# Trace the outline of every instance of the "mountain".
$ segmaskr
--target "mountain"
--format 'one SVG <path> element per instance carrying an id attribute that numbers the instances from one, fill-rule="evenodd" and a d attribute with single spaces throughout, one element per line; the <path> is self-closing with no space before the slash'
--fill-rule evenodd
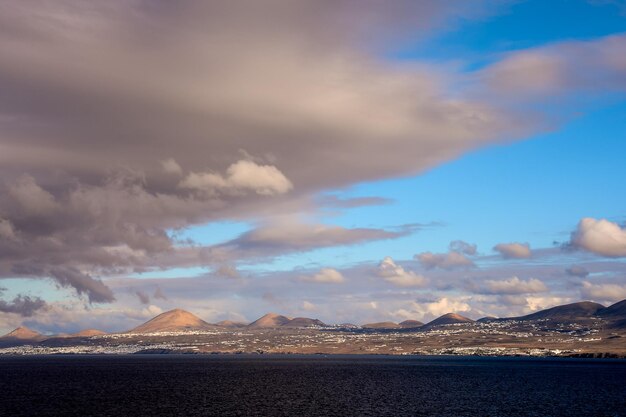
<path id="1" fill-rule="evenodd" d="M 476 320 L 479 323 L 487 323 L 500 320 L 496 317 L 492 316 L 486 316 Z"/>
<path id="2" fill-rule="evenodd" d="M 613 328 L 626 329 L 626 300 L 623 300 L 603 309 L 599 310 L 596 315 L 610 321 L 609 326 Z"/>
<path id="3" fill-rule="evenodd" d="M 71 337 L 89 337 L 103 335 L 107 333 L 96 329 L 86 329 L 72 334 L 68 336 Z"/>
<path id="4" fill-rule="evenodd" d="M 594 316 L 606 308 L 601 304 L 588 301 L 581 302 L 558 306 L 543 310 L 527 315 L 519 317 L 513 317 L 512 319 L 524 321 L 529 320 L 533 320 L 544 319 L 558 321 L 574 321 L 583 318 L 589 318 Z"/>
<path id="5" fill-rule="evenodd" d="M 432 327 L 442 325 L 470 323 L 475 322 L 468 318 L 455 313 L 448 313 L 437 318 L 426 324 L 425 327 Z"/>
<path id="6" fill-rule="evenodd" d="M 290 320 L 286 323 L 280 327 L 296 327 L 300 328 L 309 327 L 324 327 L 327 325 L 318 319 L 314 319 L 302 317 L 297 317 Z"/>
<path id="7" fill-rule="evenodd" d="M 43 340 L 47 337 L 43 335 L 24 326 L 21 326 L 17 328 L 1 337 L 0 339 L 9 340 L 37 341 Z"/>
<path id="8" fill-rule="evenodd" d="M 14 346 L 35 344 L 47 339 L 49 337 L 43 335 L 28 328 L 24 326 L 21 326 L 17 328 L 1 337 L 0 338 L 0 347 L 7 347 Z"/>
<path id="9" fill-rule="evenodd" d="M 596 313 L 597 316 L 601 317 L 626 319 L 626 299 L 616 303 L 610 306 L 603 308 Z"/>
<path id="10" fill-rule="evenodd" d="M 285 324 L 292 320 L 288 317 L 274 313 L 268 313 L 260 318 L 253 322 L 248 325 L 249 328 L 275 328 L 280 327 Z"/>
<path id="11" fill-rule="evenodd" d="M 202 320 L 193 314 L 181 309 L 176 309 L 162 313 L 145 323 L 129 331 L 128 333 L 144 333 L 167 332 L 172 332 L 190 330 L 208 330 L 215 329 L 216 326 L 210 324 Z"/>
<path id="12" fill-rule="evenodd" d="M 393 322 L 376 322 L 374 323 L 368 323 L 361 326 L 362 328 L 369 329 L 396 329 L 402 327 L 398 324 Z"/>
<path id="13" fill-rule="evenodd" d="M 416 320 L 406 320 L 404 321 L 399 323 L 399 326 L 402 328 L 416 328 L 420 327 L 424 325 L 425 324 L 421 322 Z"/>
<path id="14" fill-rule="evenodd" d="M 232 321 L 230 320 L 224 320 L 217 323 L 216 324 L 217 326 L 227 328 L 242 328 L 247 326 L 247 324 L 245 323 Z"/>

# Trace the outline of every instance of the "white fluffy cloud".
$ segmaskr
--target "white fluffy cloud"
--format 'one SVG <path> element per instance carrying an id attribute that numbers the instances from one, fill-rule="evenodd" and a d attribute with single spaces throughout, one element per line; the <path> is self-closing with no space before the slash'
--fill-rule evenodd
<path id="1" fill-rule="evenodd" d="M 605 301 L 614 302 L 626 299 L 626 284 L 611 284 L 613 283 L 596 284 L 586 281 L 582 282 L 581 295 L 584 299 L 589 299 L 599 301 Z"/>
<path id="2" fill-rule="evenodd" d="M 264 195 L 268 196 L 286 193 L 293 188 L 293 184 L 275 166 L 269 165 L 259 165 L 253 161 L 245 160 L 241 160 L 228 167 L 225 176 L 212 172 L 191 173 L 180 182 L 179 187 L 187 189 L 196 190 L 211 196 L 221 193 L 235 195 L 244 194 L 248 192 L 253 192 L 260 195 Z"/>
<path id="3" fill-rule="evenodd" d="M 522 280 L 517 277 L 511 277 L 513 278 L 502 280 L 485 280 L 485 289 L 487 293 L 494 294 L 522 294 L 539 293 L 548 291 L 548 287 L 540 280 L 535 278 L 531 278 L 527 280 Z"/>
<path id="4" fill-rule="evenodd" d="M 303 277 L 303 280 L 312 282 L 323 283 L 332 283 L 334 284 L 343 283 L 345 279 L 341 273 L 335 269 L 331 268 L 323 268 L 317 273 L 313 275 Z"/>
<path id="5" fill-rule="evenodd" d="M 377 275 L 392 284 L 401 287 L 423 287 L 427 282 L 426 278 L 412 271 L 408 270 L 397 264 L 395 262 L 391 257 L 385 257 L 379 264 L 377 270 Z"/>
<path id="6" fill-rule="evenodd" d="M 15 232 L 13 226 L 10 221 L 0 218 L 0 239 L 14 239 L 15 237 Z"/>
<path id="7" fill-rule="evenodd" d="M 504 258 L 509 259 L 511 258 L 516 259 L 521 259 L 530 258 L 532 255 L 529 244 L 525 243 L 518 243 L 514 242 L 512 243 L 500 243 L 495 246 L 494 250 L 500 253 Z"/>
<path id="8" fill-rule="evenodd" d="M 626 228 L 622 228 L 617 224 L 604 219 L 582 218 L 579 223 L 576 230 L 572 234 L 570 243 L 572 246 L 586 250 L 602 256 L 613 257 L 626 257 Z"/>

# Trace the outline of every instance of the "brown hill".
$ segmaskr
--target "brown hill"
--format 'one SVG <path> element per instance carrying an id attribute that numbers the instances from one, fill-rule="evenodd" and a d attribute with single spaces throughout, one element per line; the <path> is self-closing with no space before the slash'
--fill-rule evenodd
<path id="1" fill-rule="evenodd" d="M 86 329 L 72 334 L 68 336 L 70 337 L 89 337 L 102 335 L 106 334 L 106 332 L 95 329 Z"/>
<path id="2" fill-rule="evenodd" d="M 232 321 L 230 320 L 224 320 L 217 323 L 216 324 L 217 326 L 227 328 L 242 328 L 247 326 L 247 324 L 245 323 Z"/>
<path id="3" fill-rule="evenodd" d="M 424 325 L 425 324 L 421 322 L 416 320 L 406 320 L 404 321 L 399 323 L 399 326 L 402 328 L 416 328 L 420 327 Z"/>
<path id="4" fill-rule="evenodd" d="M 318 319 L 314 319 L 302 317 L 297 317 L 290 320 L 286 323 L 280 327 L 297 327 L 301 328 L 306 327 L 324 327 L 327 325 Z"/>
<path id="5" fill-rule="evenodd" d="M 578 319 L 589 318 L 594 316 L 606 308 L 601 304 L 588 301 L 581 302 L 557 306 L 520 317 L 515 317 L 511 319 L 526 321 L 527 320 L 537 320 L 542 319 L 558 321 L 575 321 Z"/>
<path id="6" fill-rule="evenodd" d="M 449 313 L 444 315 L 443 315 L 426 324 L 425 327 L 432 327 L 442 325 L 459 324 L 466 323 L 470 323 L 475 322 L 468 318 L 455 313 Z"/>
<path id="7" fill-rule="evenodd" d="M 398 324 L 393 322 L 376 322 L 374 323 L 368 323 L 361 326 L 362 328 L 369 329 L 396 329 L 402 327 Z"/>
<path id="8" fill-rule="evenodd" d="M 4 339 L 27 340 L 42 340 L 46 338 L 45 336 L 24 326 L 21 326 L 1 337 Z"/>
<path id="9" fill-rule="evenodd" d="M 596 315 L 610 321 L 609 326 L 613 328 L 626 329 L 626 300 L 623 300 L 608 307 L 602 309 L 598 311 Z"/>
<path id="10" fill-rule="evenodd" d="M 285 324 L 292 320 L 288 317 L 274 313 L 268 313 L 260 318 L 253 322 L 248 325 L 249 328 L 275 328 L 280 327 Z"/>
<path id="11" fill-rule="evenodd" d="M 626 299 L 616 303 L 612 305 L 605 308 L 600 309 L 596 314 L 597 316 L 604 317 L 615 318 L 626 319 Z"/>
<path id="12" fill-rule="evenodd" d="M 181 309 L 176 309 L 162 313 L 145 323 L 129 331 L 128 333 L 145 333 L 168 332 L 199 330 L 206 330 L 215 329 L 215 326 L 208 323 L 191 313 Z"/>

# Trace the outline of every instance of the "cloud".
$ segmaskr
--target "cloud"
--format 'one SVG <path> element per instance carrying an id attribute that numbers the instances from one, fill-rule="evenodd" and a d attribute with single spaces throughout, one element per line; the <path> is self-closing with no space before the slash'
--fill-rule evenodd
<path id="1" fill-rule="evenodd" d="M 18 295 L 10 302 L 0 300 L 0 312 L 17 314 L 26 317 L 30 317 L 37 311 L 47 306 L 45 301 L 38 297 L 33 297 L 22 295 Z"/>
<path id="2" fill-rule="evenodd" d="M 626 257 L 626 228 L 622 228 L 617 224 L 604 219 L 582 218 L 579 223 L 576 230 L 571 234 L 570 245 L 573 247 L 583 249 L 601 256 L 612 257 Z"/>
<path id="3" fill-rule="evenodd" d="M 80 294 L 86 294 L 90 303 L 99 302 L 111 302 L 115 300 L 113 293 L 102 281 L 95 279 L 73 268 L 54 268 L 49 271 L 49 273 L 61 287 L 72 287 Z"/>
<path id="4" fill-rule="evenodd" d="M 484 292 L 490 294 L 526 294 L 548 292 L 548 287 L 540 280 L 535 278 L 531 278 L 527 280 L 522 280 L 517 277 L 511 277 L 513 278 L 502 280 L 486 280 L 484 284 Z"/>
<path id="5" fill-rule="evenodd" d="M 453 251 L 442 254 L 435 254 L 430 252 L 426 252 L 415 255 L 414 258 L 420 262 L 424 268 L 428 269 L 439 268 L 445 269 L 466 268 L 475 266 L 474 262 L 461 253 Z"/>
<path id="6" fill-rule="evenodd" d="M 382 229 L 366 228 L 347 228 L 336 226 L 301 222 L 293 219 L 284 219 L 262 225 L 250 231 L 246 232 L 237 238 L 221 245 L 222 248 L 231 248 L 241 251 L 271 253 L 305 251 L 317 248 L 357 244 L 377 240 L 391 239 L 401 237 L 413 232 L 413 228 L 396 231 L 390 231 Z"/>
<path id="7" fill-rule="evenodd" d="M 613 284 L 609 283 L 601 284 L 595 284 L 588 281 L 583 281 L 581 291 L 580 290 L 581 295 L 584 299 L 588 299 L 601 301 L 616 302 L 626 299 L 626 285 L 620 284 Z"/>
<path id="8" fill-rule="evenodd" d="M 506 54 L 502 59 L 478 72 L 478 76 L 493 92 L 518 101 L 525 98 L 547 97 L 583 91 L 587 93 L 591 92 L 614 91 L 626 89 L 624 78 L 626 71 L 626 35 L 619 34 L 586 41 L 574 41 L 558 42 L 545 46 L 515 51 Z"/>
<path id="9" fill-rule="evenodd" d="M 425 321 L 428 321 L 445 314 L 454 312 L 458 313 L 469 312 L 473 309 L 467 302 L 468 301 L 467 297 L 440 297 L 432 301 L 426 302 L 416 302 L 414 301 L 408 304 L 407 308 L 396 311 L 394 314 L 405 319 L 414 319 L 418 318 Z"/>
<path id="10" fill-rule="evenodd" d="M 426 278 L 411 271 L 405 269 L 401 266 L 396 264 L 392 258 L 388 256 L 383 259 L 379 264 L 375 273 L 386 281 L 396 286 L 403 287 L 421 287 L 425 286 L 427 282 Z"/>
<path id="11" fill-rule="evenodd" d="M 160 286 L 157 286 L 154 292 L 153 297 L 155 299 L 166 300 L 168 299 L 164 292 L 163 291 Z"/>
<path id="12" fill-rule="evenodd" d="M 401 39 L 416 40 L 435 27 L 446 27 L 450 21 L 485 15 L 486 3 L 470 5 L 426 1 L 320 3 L 279 2 L 243 7 L 235 3 L 192 0 L 174 4 L 116 0 L 97 5 L 77 0 L 58 2 L 31 0 L 4 4 L 0 16 L 0 92 L 0 179 L 0 277 L 24 276 L 54 279 L 100 301 L 112 300 L 100 281 L 57 278 L 49 271 L 80 271 L 90 276 L 166 267 L 200 254 L 197 261 L 220 265 L 210 252 L 222 253 L 222 249 L 196 251 L 175 247 L 168 234 L 172 230 L 224 219 L 266 223 L 268 217 L 311 211 L 317 194 L 357 183 L 418 173 L 475 148 L 520 135 L 528 124 L 486 101 L 449 95 L 452 74 L 429 66 L 385 61 L 380 49 Z M 300 240 L 296 250 L 395 235 L 375 229 L 337 229 L 330 226 L 314 234 L 313 241 Z M 274 252 L 290 249 L 284 237 L 269 242 Z M 238 243 L 261 250 L 253 232 Z M 381 203 L 358 199 L 343 205 Z"/>
<path id="13" fill-rule="evenodd" d="M 239 272 L 234 265 L 220 265 L 215 272 L 219 276 L 233 279 L 240 278 L 241 276 Z"/>
<path id="14" fill-rule="evenodd" d="M 323 268 L 317 273 L 313 275 L 301 277 L 305 281 L 321 283 L 331 283 L 336 284 L 343 283 L 345 280 L 344 276 L 340 272 L 335 269 L 329 268 Z"/>
<path id="15" fill-rule="evenodd" d="M 335 195 L 327 195 L 319 198 L 319 204 L 325 207 L 342 208 L 352 208 L 372 206 L 386 205 L 390 204 L 394 201 L 391 199 L 380 197 L 363 197 L 347 198 L 343 199 Z"/>
<path id="16" fill-rule="evenodd" d="M 565 271 L 568 275 L 583 278 L 587 277 L 589 274 L 589 272 L 585 267 L 575 265 L 565 269 Z"/>
<path id="17" fill-rule="evenodd" d="M 450 243 L 449 246 L 450 251 L 462 253 L 471 256 L 476 255 L 477 251 L 477 245 L 468 243 L 464 241 L 460 240 L 455 240 Z"/>
<path id="18" fill-rule="evenodd" d="M 149 295 L 142 291 L 135 291 L 135 295 L 138 297 L 139 301 L 143 304 L 150 304 L 150 299 Z"/>
<path id="19" fill-rule="evenodd" d="M 0 239 L 12 240 L 16 237 L 15 234 L 12 224 L 10 221 L 0 218 Z"/>
<path id="20" fill-rule="evenodd" d="M 308 301 L 304 300 L 301 305 L 301 309 L 305 311 L 315 311 L 317 308 L 318 307 L 314 304 Z"/>
<path id="21" fill-rule="evenodd" d="M 166 159 L 161 161 L 161 164 L 163 169 L 166 173 L 181 176 L 183 173 L 182 167 L 172 158 L 168 158 Z"/>
<path id="22" fill-rule="evenodd" d="M 53 195 L 38 185 L 33 177 L 29 175 L 22 175 L 12 184 L 8 188 L 8 194 L 12 199 L 12 201 L 24 215 L 29 215 L 33 217 L 38 217 L 47 215 L 58 209 L 59 207 Z"/>
<path id="23" fill-rule="evenodd" d="M 506 259 L 523 259 L 530 258 L 532 255 L 529 244 L 525 243 L 498 243 L 493 249 L 498 252 Z"/>
<path id="24" fill-rule="evenodd" d="M 192 172 L 180 182 L 179 187 L 187 189 L 196 190 L 210 196 L 222 193 L 236 195 L 244 194 L 248 192 L 255 192 L 256 194 L 268 196 L 286 193 L 292 189 L 294 185 L 275 166 L 267 165 L 259 165 L 252 161 L 246 160 L 241 160 L 228 167 L 225 177 L 219 174 L 211 172 L 196 173 Z"/>

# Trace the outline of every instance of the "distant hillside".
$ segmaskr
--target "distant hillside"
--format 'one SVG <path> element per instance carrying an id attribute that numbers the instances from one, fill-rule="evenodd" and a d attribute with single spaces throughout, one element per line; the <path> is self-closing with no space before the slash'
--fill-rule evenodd
<path id="1" fill-rule="evenodd" d="M 274 313 L 268 313 L 248 325 L 249 328 L 276 328 L 288 323 L 291 319 L 288 317 Z"/>
<path id="2" fill-rule="evenodd" d="M 399 326 L 402 328 L 416 328 L 420 327 L 424 325 L 425 324 L 420 321 L 414 320 L 406 320 L 404 321 L 399 323 Z"/>
<path id="3" fill-rule="evenodd" d="M 596 315 L 601 317 L 614 318 L 612 317 L 622 318 L 626 319 L 626 299 L 616 303 L 608 307 L 599 310 Z"/>
<path id="4" fill-rule="evenodd" d="M 402 327 L 398 324 L 393 322 L 376 322 L 374 323 L 368 323 L 361 326 L 362 328 L 369 329 L 396 329 Z"/>
<path id="5" fill-rule="evenodd" d="M 43 335 L 24 326 L 21 326 L 17 328 L 1 337 L 0 338 L 0 347 L 5 347 L 21 345 L 34 344 L 38 343 L 48 338 L 49 337 Z"/>
<path id="6" fill-rule="evenodd" d="M 302 317 L 295 317 L 280 327 L 301 327 L 299 328 L 308 327 L 318 327 L 316 326 L 323 327 L 327 325 L 318 319 L 314 319 Z"/>
<path id="7" fill-rule="evenodd" d="M 530 320 L 547 319 L 557 321 L 574 321 L 577 319 L 593 317 L 602 310 L 606 308 L 602 304 L 586 301 L 581 302 L 558 306 L 543 310 L 528 315 L 512 318 L 518 320 Z"/>
<path id="8" fill-rule="evenodd" d="M 43 335 L 24 326 L 21 326 L 17 328 L 1 337 L 0 339 L 9 340 L 9 339 L 14 340 L 26 340 L 24 341 L 33 340 L 43 340 L 47 337 Z"/>
<path id="9" fill-rule="evenodd" d="M 317 319 L 302 317 L 290 318 L 286 316 L 275 314 L 277 313 L 268 313 L 247 326 L 250 328 L 279 328 L 281 327 L 290 328 L 322 327 L 327 325 Z"/>
<path id="10" fill-rule="evenodd" d="M 242 328 L 247 326 L 247 324 L 245 323 L 232 321 L 230 320 L 226 320 L 216 323 L 217 326 L 227 328 Z"/>
<path id="11" fill-rule="evenodd" d="M 441 325 L 445 325 L 466 323 L 470 323 L 474 322 L 473 320 L 455 313 L 448 313 L 437 318 L 428 323 L 424 327 L 428 328 Z"/>
<path id="12" fill-rule="evenodd" d="M 214 329 L 217 327 L 206 322 L 189 312 L 179 309 L 175 309 L 161 314 L 141 325 L 129 331 L 128 333 L 145 333 L 168 332 L 172 332 L 190 330 L 207 330 Z"/>
<path id="13" fill-rule="evenodd" d="M 106 332 L 95 329 L 85 329 L 87 330 L 82 330 L 78 332 L 71 334 L 70 337 L 89 337 L 102 335 L 106 334 Z"/>

